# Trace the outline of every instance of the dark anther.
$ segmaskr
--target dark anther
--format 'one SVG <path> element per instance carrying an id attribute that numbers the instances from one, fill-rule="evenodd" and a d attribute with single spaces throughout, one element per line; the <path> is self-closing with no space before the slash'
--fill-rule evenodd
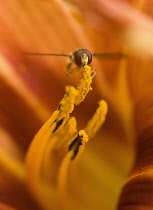
<path id="1" fill-rule="evenodd" d="M 57 109 L 58 110 L 60 110 L 61 106 L 61 105 L 60 103 Z"/>
<path id="2" fill-rule="evenodd" d="M 53 121 L 57 123 L 56 124 L 56 127 L 54 129 L 52 133 L 53 133 L 59 128 L 62 123 L 64 119 L 63 117 L 62 119 L 56 122 L 56 121 L 57 120 Z"/>
<path id="3" fill-rule="evenodd" d="M 72 157 L 71 158 L 72 161 L 76 156 L 78 152 L 80 144 L 81 146 L 82 144 L 82 140 L 83 136 L 81 134 L 81 137 L 78 133 L 78 136 L 73 140 L 69 146 L 68 150 L 71 151 L 72 149 L 74 153 Z"/>

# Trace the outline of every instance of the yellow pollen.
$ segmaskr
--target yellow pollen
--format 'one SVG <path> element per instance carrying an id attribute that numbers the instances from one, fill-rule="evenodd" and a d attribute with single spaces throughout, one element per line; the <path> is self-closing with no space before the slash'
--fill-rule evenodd
<path id="1" fill-rule="evenodd" d="M 87 65 L 84 66 L 83 76 L 79 83 L 77 87 L 78 95 L 75 102 L 75 105 L 79 105 L 82 101 L 84 101 L 85 98 L 89 91 L 93 89 L 91 88 L 92 78 L 92 74 L 91 76 L 92 72 L 91 67 L 90 67 Z"/>

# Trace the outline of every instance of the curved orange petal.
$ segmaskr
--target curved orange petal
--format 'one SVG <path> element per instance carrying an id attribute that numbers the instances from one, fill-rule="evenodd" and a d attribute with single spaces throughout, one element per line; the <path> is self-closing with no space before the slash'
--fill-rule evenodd
<path id="1" fill-rule="evenodd" d="M 39 209 L 39 208 L 31 196 L 31 195 L 26 185 L 25 178 L 25 172 L 24 168 L 23 161 L 20 161 L 14 157 L 13 157 L 6 151 L 1 148 L 0 151 L 0 172 L 1 170 L 0 177 L 0 208 L 2 209 L 7 207 L 7 205 L 13 208 L 14 209 L 26 209 L 24 210 L 33 209 Z"/>

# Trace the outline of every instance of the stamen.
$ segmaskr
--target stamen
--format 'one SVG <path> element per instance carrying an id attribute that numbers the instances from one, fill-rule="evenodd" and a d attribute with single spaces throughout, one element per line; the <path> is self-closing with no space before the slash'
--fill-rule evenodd
<path id="1" fill-rule="evenodd" d="M 77 132 L 76 125 L 76 121 L 74 117 L 70 118 L 64 127 L 56 132 L 56 134 L 51 136 L 45 152 L 43 160 L 43 174 L 49 178 L 50 182 L 55 181 L 56 175 L 56 170 L 58 167 L 61 161 L 67 152 L 67 148 L 69 144 L 70 144 Z M 49 172 L 52 171 L 52 173 Z M 58 156 L 58 160 L 57 158 Z M 56 161 L 56 165 L 55 163 Z"/>
<path id="2" fill-rule="evenodd" d="M 78 95 L 75 102 L 75 105 L 79 105 L 85 98 L 89 91 L 92 90 L 91 85 L 92 81 L 92 77 L 91 75 L 92 71 L 90 66 L 86 65 L 84 67 L 83 76 L 79 83 L 77 87 Z"/>
<path id="3" fill-rule="evenodd" d="M 94 137 L 94 136 L 103 124 L 105 121 L 106 116 L 108 109 L 107 103 L 103 100 L 102 99 L 99 103 L 99 106 L 91 119 L 87 124 L 87 125 L 84 130 L 86 130 L 84 131 L 88 134 L 89 138 L 90 139 Z"/>
<path id="4" fill-rule="evenodd" d="M 64 96 L 64 97 L 59 104 L 60 104 L 58 108 L 58 115 L 54 122 L 53 122 L 51 126 L 54 126 L 54 128 L 52 132 L 54 133 L 59 127 L 63 126 L 69 117 L 69 114 L 73 111 L 74 107 L 74 105 L 76 98 L 78 94 L 76 89 L 74 87 L 70 86 L 66 86 L 66 92 Z"/>
<path id="5" fill-rule="evenodd" d="M 33 140 L 31 145 L 27 154 L 27 164 L 31 166 L 31 159 L 35 159 L 39 162 L 35 163 L 35 170 L 37 167 L 36 173 L 39 173 L 40 169 L 40 167 L 43 157 L 44 153 L 50 137 L 53 132 L 59 128 L 59 123 L 61 119 L 62 122 L 60 123 L 60 127 L 63 127 L 69 117 L 69 114 L 73 111 L 74 105 L 75 99 L 76 101 L 77 92 L 75 88 L 70 86 L 67 86 L 66 89 L 66 93 L 63 99 L 61 100 L 60 105 L 60 109 L 55 111 L 51 117 L 42 127 L 37 134 Z"/>
<path id="6" fill-rule="evenodd" d="M 49 209 L 48 206 L 50 206 L 50 201 L 53 196 L 55 196 L 52 192 L 52 186 L 48 184 L 48 183 L 44 176 L 43 176 L 45 171 L 43 170 L 44 160 L 45 155 L 48 147 L 48 143 L 52 140 L 53 136 L 58 134 L 58 130 L 59 132 L 65 124 L 68 118 L 69 118 L 69 114 L 73 111 L 74 107 L 74 103 L 76 99 L 77 94 L 77 90 L 73 87 L 68 86 L 67 88 L 66 86 L 66 93 L 63 99 L 61 100 L 60 105 L 56 111 L 55 111 L 51 117 L 42 127 L 38 132 L 31 144 L 27 153 L 26 159 L 27 177 L 29 184 L 30 187 L 33 192 L 37 198 L 41 202 L 42 206 Z M 52 164 L 51 167 L 55 166 L 55 164 Z M 51 171 L 52 170 L 47 171 L 50 173 Z M 34 164 L 33 162 L 34 159 Z"/>
<path id="7" fill-rule="evenodd" d="M 73 140 L 68 149 L 69 150 L 68 152 L 63 159 L 60 166 L 58 174 L 57 183 L 57 191 L 60 201 L 62 201 L 66 195 L 67 188 L 68 184 L 68 177 L 69 169 L 71 162 L 76 156 L 77 154 L 77 157 L 84 148 L 85 144 L 88 140 L 88 137 L 86 133 L 82 130 L 80 130 L 77 135 L 77 137 Z"/>
<path id="8" fill-rule="evenodd" d="M 84 142 L 85 144 L 88 140 L 88 137 L 86 133 L 85 134 L 84 130 L 83 130 L 79 131 L 79 132 L 77 136 L 72 142 L 69 146 L 68 150 L 71 151 L 73 151 L 73 156 L 72 154 L 71 160 L 73 160 L 76 156 L 78 153 L 79 152 L 80 154 L 80 147 L 82 150 L 83 145 L 84 147 Z"/>
<path id="9" fill-rule="evenodd" d="M 66 124 L 63 129 L 62 128 L 58 134 L 59 137 L 57 142 L 56 143 L 56 148 L 59 149 L 64 148 L 65 146 L 66 150 L 65 150 L 67 153 L 67 147 L 71 142 L 74 136 L 75 134 L 76 136 L 77 130 L 77 123 L 75 117 L 70 117 L 72 118 L 69 118 Z"/>
<path id="10" fill-rule="evenodd" d="M 88 134 L 91 139 L 99 129 L 104 122 L 107 111 L 107 104 L 103 100 L 99 102 L 99 107 L 96 111 L 92 118 L 88 123 L 85 129 L 78 132 L 76 126 L 76 121 L 74 117 L 69 118 L 70 114 L 73 110 L 75 105 L 79 105 L 85 98 L 88 93 L 91 89 L 92 77 L 93 70 L 86 64 L 83 68 L 83 75 L 76 90 L 73 86 L 66 86 L 66 92 L 57 109 L 53 114 L 50 119 L 46 122 L 38 132 L 31 144 L 26 157 L 27 177 L 30 187 L 36 197 L 40 202 L 43 208 L 47 209 L 51 209 L 51 204 L 49 203 L 55 202 L 55 195 L 54 191 L 56 186 L 58 198 L 60 202 L 64 202 L 64 197 L 66 196 L 69 168 L 72 161 L 76 159 L 84 148 L 85 144 L 88 140 Z M 33 160 L 35 161 L 33 165 Z"/>
<path id="11" fill-rule="evenodd" d="M 73 154 L 73 151 L 70 151 L 70 152 L 66 154 L 66 155 L 63 159 L 58 172 L 57 181 L 57 189 L 58 201 L 59 199 L 60 203 L 64 203 L 65 196 L 67 196 L 67 190 L 68 182 L 67 184 L 69 173 L 69 169 L 71 162 L 71 158 Z"/>

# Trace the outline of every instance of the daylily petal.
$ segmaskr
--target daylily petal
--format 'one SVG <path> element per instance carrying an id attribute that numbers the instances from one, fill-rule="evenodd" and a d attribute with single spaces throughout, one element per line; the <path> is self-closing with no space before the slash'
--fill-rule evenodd
<path id="1" fill-rule="evenodd" d="M 138 1 L 137 6 L 137 8 L 133 7 L 128 3 L 126 1 L 114 0 L 107 1 L 103 0 L 97 0 L 95 5 L 95 1 L 91 0 L 88 1 L 87 5 L 86 2 L 79 0 L 73 0 L 71 1 L 75 2 L 82 12 L 82 15 L 85 17 L 87 24 L 90 24 L 90 26 L 94 27 L 99 31 L 103 31 L 102 27 L 103 28 L 104 28 L 108 26 L 108 20 L 111 21 L 114 26 L 117 27 L 117 30 L 120 29 L 120 34 L 124 40 L 124 44 L 126 44 L 129 49 L 131 48 L 135 53 L 139 53 L 140 50 L 143 50 L 144 54 L 148 55 L 153 56 L 153 51 L 148 46 L 152 45 L 152 41 L 151 37 L 153 36 L 153 23 L 152 19 L 148 16 L 139 12 L 138 9 L 137 9 L 142 7 L 141 3 L 144 4 L 144 2 Z"/>
<path id="2" fill-rule="evenodd" d="M 31 94 L 30 90 L 25 86 L 23 84 L 19 77 L 14 73 L 15 68 L 12 64 L 8 62 L 7 58 L 3 55 L 1 55 L 1 63 L 0 61 L 1 69 L 0 73 L 1 81 L 1 98 L 0 102 L 1 106 L 1 125 L 7 130 L 9 130 L 11 135 L 15 137 L 13 138 L 20 143 L 19 144 L 23 146 L 24 148 L 27 147 L 27 139 L 32 132 L 40 126 L 42 122 L 46 117 L 49 113 L 49 112 L 38 100 L 33 94 Z M 30 118 L 34 120 L 31 122 Z M 24 128 L 26 124 L 26 131 Z"/>
<path id="3" fill-rule="evenodd" d="M 133 208 L 137 209 L 141 208 L 147 209 L 152 208 L 153 204 L 152 201 L 152 197 L 153 193 L 152 189 L 153 177 L 152 179 L 153 171 L 153 160 L 152 155 L 153 147 L 153 143 L 152 139 L 153 135 L 152 126 L 153 128 L 153 122 L 152 118 L 153 114 L 152 103 L 153 99 L 151 94 L 149 93 L 152 93 L 152 87 L 150 90 L 148 86 L 148 88 L 149 89 L 143 90 L 142 95 L 137 94 L 137 103 L 135 108 L 136 110 L 136 123 L 138 135 L 137 152 L 136 162 L 134 166 L 134 168 L 124 189 L 121 198 L 119 206 L 120 210 L 124 205 L 126 210 L 126 206 L 131 205 L 131 209 Z M 145 76 L 143 82 L 147 82 Z M 148 78 L 148 84 L 151 78 L 152 77 Z M 142 204 L 142 207 L 138 207 L 136 206 L 141 206 Z M 147 86 L 144 85 L 143 87 L 147 87 Z M 127 208 L 130 209 L 130 207 Z M 150 207 L 147 206 L 152 206 Z"/>
<path id="4" fill-rule="evenodd" d="M 17 159 L 22 160 L 23 158 L 23 153 L 21 149 L 17 143 L 16 143 L 14 139 L 12 139 L 10 135 L 8 133 L 7 134 L 5 130 L 0 127 L 0 132 L 1 136 L 0 141 L 0 146 L 2 150 L 7 151 L 8 154 L 11 154 L 9 155 Z"/>
<path id="5" fill-rule="evenodd" d="M 23 162 L 19 161 L 14 158 L 10 157 L 11 156 L 1 149 L 0 150 L 0 172 L 1 170 L 0 177 L 0 191 L 1 195 L 0 198 L 1 202 L 0 206 L 4 207 L 5 207 L 5 203 L 13 207 L 12 208 L 18 209 L 22 209 L 23 205 L 25 210 L 36 208 L 39 209 L 36 204 L 31 197 L 29 192 L 26 186 L 25 179 L 25 172 L 23 164 Z M 4 206 L 3 205 L 4 202 Z"/>
<path id="6" fill-rule="evenodd" d="M 152 207 L 146 206 L 141 205 L 143 206 L 136 205 L 132 205 L 134 206 L 128 205 L 130 206 L 121 207 L 120 210 L 152 210 Z"/>
<path id="7" fill-rule="evenodd" d="M 3 204 L 4 203 L 0 203 L 0 209 L 3 210 L 18 210 L 16 208 L 12 208 L 11 206 Z"/>

